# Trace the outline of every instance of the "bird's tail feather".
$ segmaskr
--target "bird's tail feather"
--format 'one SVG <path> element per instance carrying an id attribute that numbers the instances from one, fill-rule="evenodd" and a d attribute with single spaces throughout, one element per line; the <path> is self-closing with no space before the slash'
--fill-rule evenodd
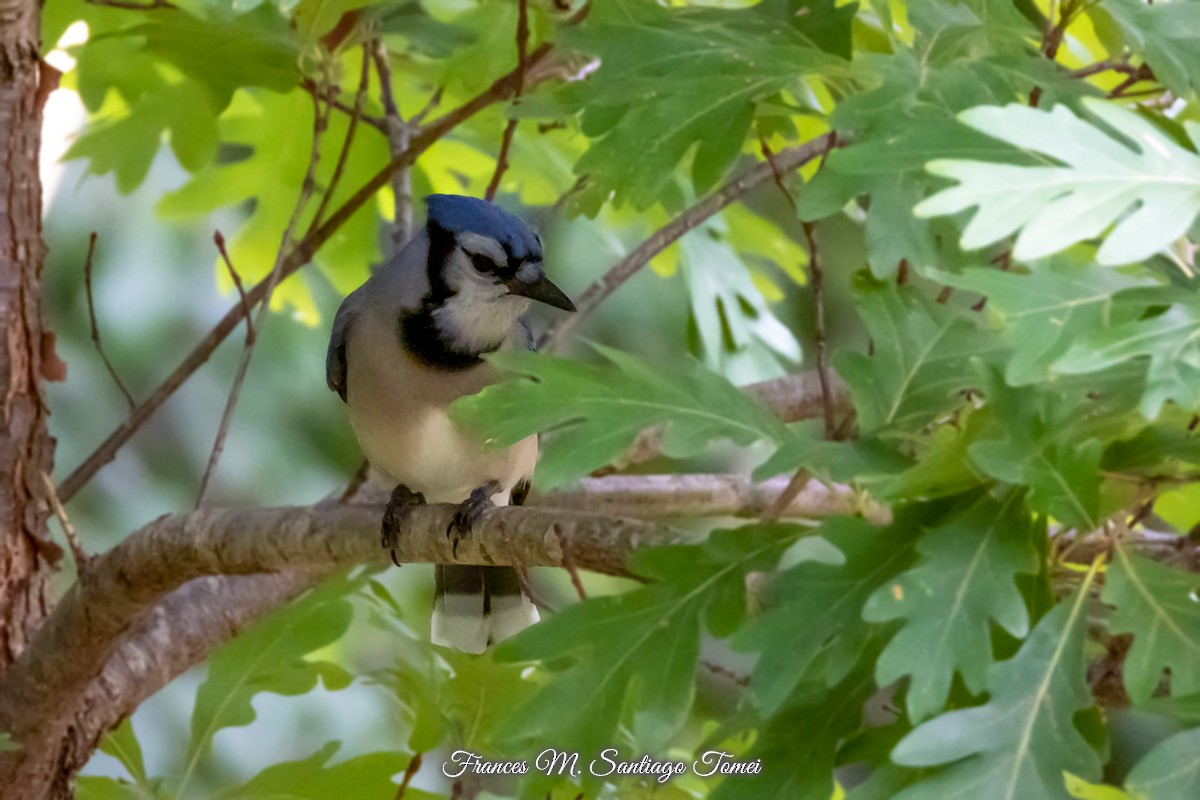
<path id="1" fill-rule="evenodd" d="M 483 653 L 489 644 L 500 642 L 539 620 L 537 610 L 522 592 L 516 570 L 510 567 L 436 565 L 435 570 L 435 598 L 431 636 L 433 643 L 472 653 Z"/>

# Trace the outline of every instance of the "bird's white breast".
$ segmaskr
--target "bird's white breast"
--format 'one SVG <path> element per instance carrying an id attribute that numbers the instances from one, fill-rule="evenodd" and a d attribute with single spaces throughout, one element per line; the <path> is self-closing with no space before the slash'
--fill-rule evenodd
<path id="1" fill-rule="evenodd" d="M 400 345 L 397 322 L 382 315 L 362 314 L 348 335 L 347 404 L 352 425 L 369 463 L 390 480 L 423 494 L 428 502 L 463 502 L 474 489 L 494 479 L 501 484 L 501 492 L 493 499 L 499 504 L 507 504 L 512 486 L 533 473 L 537 455 L 537 439 L 533 435 L 505 450 L 487 450 L 480 441 L 458 430 L 447 416 L 447 405 L 459 397 L 476 392 L 495 378 L 486 364 L 464 371 L 446 372 L 425 367 L 412 360 Z"/>

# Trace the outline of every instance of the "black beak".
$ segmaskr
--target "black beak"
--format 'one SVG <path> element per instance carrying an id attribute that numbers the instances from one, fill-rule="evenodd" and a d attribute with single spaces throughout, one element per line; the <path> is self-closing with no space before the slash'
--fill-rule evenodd
<path id="1" fill-rule="evenodd" d="M 510 294 L 526 297 L 562 310 L 575 313 L 576 307 L 568 296 L 544 275 L 540 274 L 531 284 L 517 279 L 508 284 Z"/>

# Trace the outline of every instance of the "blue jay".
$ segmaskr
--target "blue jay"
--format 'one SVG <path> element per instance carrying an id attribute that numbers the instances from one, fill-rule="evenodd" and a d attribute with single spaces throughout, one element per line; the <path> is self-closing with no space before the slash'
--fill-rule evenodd
<path id="1" fill-rule="evenodd" d="M 540 239 L 524 222 L 489 202 L 464 196 L 434 195 L 427 198 L 427 225 L 379 271 L 344 300 L 335 317 L 327 355 L 327 384 L 346 402 L 354 431 L 370 466 L 395 487 L 383 521 L 384 547 L 393 547 L 401 508 L 411 503 L 438 502 L 461 504 L 446 534 L 458 541 L 491 505 L 522 504 L 528 491 L 538 452 L 537 436 L 531 436 L 504 450 L 485 450 L 481 444 L 454 428 L 446 409 L 455 398 L 477 392 L 497 377 L 481 356 L 502 349 L 535 347 L 523 317 L 534 300 L 568 311 L 576 310 L 568 297 L 544 275 Z M 432 636 L 433 642 L 476 654 L 539 619 L 511 567 L 437 566 Z"/>

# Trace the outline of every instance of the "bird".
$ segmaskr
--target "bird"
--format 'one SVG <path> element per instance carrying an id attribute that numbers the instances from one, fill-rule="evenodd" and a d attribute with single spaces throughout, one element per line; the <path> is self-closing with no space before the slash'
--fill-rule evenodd
<path id="1" fill-rule="evenodd" d="M 524 503 L 539 452 L 536 434 L 496 451 L 454 426 L 446 409 L 456 398 L 476 393 L 499 378 L 483 356 L 503 349 L 536 349 L 525 315 L 534 301 L 573 313 L 575 304 L 545 275 L 541 239 L 523 220 L 488 201 L 463 195 L 435 194 L 426 198 L 427 220 L 423 228 L 379 270 L 345 298 L 334 317 L 326 362 L 327 385 L 345 402 L 353 431 L 370 465 L 393 489 L 381 526 L 384 548 L 394 548 L 404 507 L 419 503 L 451 503 L 459 505 L 447 532 L 457 544 L 491 507 Z M 536 609 L 522 590 L 521 577 L 513 567 L 435 565 L 435 597 L 430 640 L 467 653 L 479 653 L 539 620 Z"/>

